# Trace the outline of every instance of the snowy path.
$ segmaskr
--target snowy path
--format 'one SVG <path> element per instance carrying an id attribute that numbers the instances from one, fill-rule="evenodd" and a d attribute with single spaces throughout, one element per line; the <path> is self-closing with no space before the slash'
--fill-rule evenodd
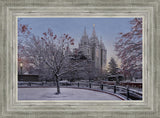
<path id="1" fill-rule="evenodd" d="M 58 95 L 53 94 L 56 93 L 56 88 L 18 88 L 18 100 L 121 100 L 121 99 L 115 96 L 108 94 L 100 92 L 93 91 L 89 90 L 82 89 L 66 88 L 61 88 L 61 93 L 62 94 Z"/>

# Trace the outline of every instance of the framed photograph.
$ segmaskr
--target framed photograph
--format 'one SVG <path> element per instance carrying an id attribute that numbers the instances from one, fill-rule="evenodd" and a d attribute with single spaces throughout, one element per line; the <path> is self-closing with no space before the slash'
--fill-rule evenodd
<path id="1" fill-rule="evenodd" d="M 66 17 L 62 18 L 56 17 L 49 17 L 45 18 L 37 17 L 19 17 L 17 19 L 18 23 L 18 96 L 18 100 L 142 100 L 142 59 L 142 23 L 142 17 L 133 17 L 125 18 L 121 17 L 107 18 L 95 17 L 97 18 L 89 17 L 82 17 L 78 18 L 74 17 L 70 18 Z M 93 25 L 93 29 L 88 27 Z M 102 34 L 101 38 L 98 34 Z M 91 34 L 91 37 L 87 34 Z"/>
<path id="2" fill-rule="evenodd" d="M 158 61 L 160 56 L 158 49 L 159 41 L 159 37 L 158 33 L 159 29 L 159 6 L 160 2 L 158 0 L 138 1 L 126 1 L 122 0 L 114 1 L 107 0 L 97 1 L 86 0 L 78 1 L 71 1 L 67 0 L 61 1 L 56 0 L 47 2 L 35 0 L 27 1 L 24 0 L 20 1 L 16 0 L 10 1 L 0 1 L 2 10 L 1 15 L 1 48 L 0 52 L 1 56 L 0 60 L 1 62 L 1 84 L 0 89 L 1 97 L 1 117 L 13 117 L 17 118 L 22 117 L 28 117 L 33 118 L 38 117 L 45 117 L 50 118 L 59 117 L 74 118 L 82 117 L 86 118 L 91 117 L 96 117 L 100 118 L 109 117 L 117 118 L 121 117 L 150 118 L 158 118 L 160 115 L 159 110 L 160 106 L 159 95 L 160 84 L 158 71 L 159 67 Z"/>

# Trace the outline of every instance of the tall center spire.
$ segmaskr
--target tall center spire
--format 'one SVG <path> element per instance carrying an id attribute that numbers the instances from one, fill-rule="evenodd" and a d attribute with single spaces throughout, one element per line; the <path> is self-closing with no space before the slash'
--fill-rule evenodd
<path id="1" fill-rule="evenodd" d="M 96 36 L 95 28 L 95 24 L 93 24 L 93 29 L 92 36 Z"/>
<path id="2" fill-rule="evenodd" d="M 84 36 L 86 36 L 87 35 L 86 31 L 86 27 L 84 27 Z"/>

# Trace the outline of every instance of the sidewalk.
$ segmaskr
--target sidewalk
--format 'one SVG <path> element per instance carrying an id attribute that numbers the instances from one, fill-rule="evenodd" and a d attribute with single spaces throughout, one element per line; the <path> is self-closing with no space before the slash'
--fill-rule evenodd
<path id="1" fill-rule="evenodd" d="M 115 96 L 105 93 L 94 91 L 82 89 L 66 88 L 61 88 L 61 94 L 57 95 L 53 94 L 56 93 L 56 88 L 18 88 L 18 100 L 121 100 L 121 99 Z"/>

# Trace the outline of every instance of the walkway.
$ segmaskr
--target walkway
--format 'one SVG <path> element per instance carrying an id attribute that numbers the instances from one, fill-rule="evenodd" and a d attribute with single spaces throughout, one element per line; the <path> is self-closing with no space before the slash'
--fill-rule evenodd
<path id="1" fill-rule="evenodd" d="M 82 89 L 66 88 L 61 88 L 61 94 L 57 95 L 53 94 L 56 93 L 56 88 L 18 88 L 18 100 L 121 100 L 121 99 L 117 97 L 106 93 L 100 92 L 89 90 Z"/>

